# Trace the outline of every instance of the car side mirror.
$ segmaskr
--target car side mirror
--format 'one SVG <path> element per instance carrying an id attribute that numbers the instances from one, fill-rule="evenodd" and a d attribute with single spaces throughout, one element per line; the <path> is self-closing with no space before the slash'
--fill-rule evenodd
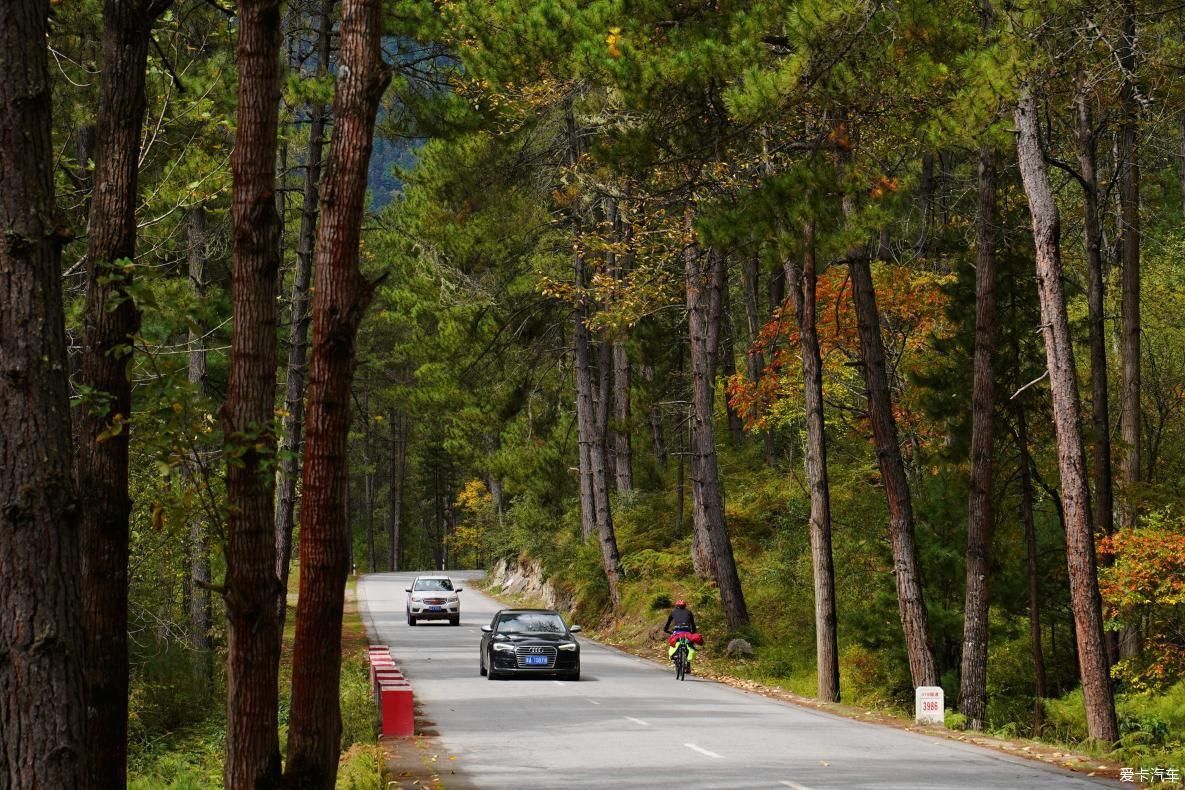
<path id="1" fill-rule="evenodd" d="M 489 633 L 493 630 L 491 626 L 489 625 L 485 625 L 481 626 L 481 631 L 485 633 Z"/>
<path id="2" fill-rule="evenodd" d="M 453 591 L 456 593 L 459 593 L 463 591 L 464 588 L 457 588 Z"/>
<path id="3" fill-rule="evenodd" d="M 582 630 L 581 626 L 578 625 L 574 625 L 568 630 L 572 633 L 576 633 L 581 631 Z"/>
<path id="4" fill-rule="evenodd" d="M 411 588 L 405 588 L 405 592 L 411 593 L 410 592 L 412 591 Z"/>

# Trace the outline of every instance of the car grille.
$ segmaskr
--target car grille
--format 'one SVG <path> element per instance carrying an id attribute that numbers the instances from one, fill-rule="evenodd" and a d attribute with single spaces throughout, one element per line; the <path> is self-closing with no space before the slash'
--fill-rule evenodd
<path id="1" fill-rule="evenodd" d="M 518 668 L 529 668 L 540 669 L 551 668 L 555 666 L 557 650 L 554 646 L 518 646 L 515 650 L 516 661 Z M 526 656 L 543 655 L 547 657 L 547 664 L 530 664 L 526 663 Z"/>
<path id="2" fill-rule="evenodd" d="M 446 599 L 442 598 L 424 598 L 424 604 L 429 605 L 443 605 L 446 603 Z"/>

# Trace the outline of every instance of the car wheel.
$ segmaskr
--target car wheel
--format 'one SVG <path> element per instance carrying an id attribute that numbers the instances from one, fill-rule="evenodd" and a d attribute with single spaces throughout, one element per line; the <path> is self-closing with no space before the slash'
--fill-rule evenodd
<path id="1" fill-rule="evenodd" d="M 416 618 L 408 614 L 407 618 L 407 622 L 409 626 L 415 626 L 417 622 Z"/>
<path id="2" fill-rule="evenodd" d="M 493 662 L 491 657 L 485 673 L 488 680 L 492 681 L 497 679 L 497 676 L 493 667 Z"/>
<path id="3" fill-rule="evenodd" d="M 484 662 L 479 660 L 479 672 L 481 676 L 487 676 L 487 671 Z"/>
<path id="4" fill-rule="evenodd" d="M 565 674 L 563 677 L 564 680 L 573 681 L 580 681 L 580 669 Z"/>
<path id="5" fill-rule="evenodd" d="M 460 626 L 460 616 L 458 615 L 453 617 L 450 617 L 449 621 L 451 626 Z"/>

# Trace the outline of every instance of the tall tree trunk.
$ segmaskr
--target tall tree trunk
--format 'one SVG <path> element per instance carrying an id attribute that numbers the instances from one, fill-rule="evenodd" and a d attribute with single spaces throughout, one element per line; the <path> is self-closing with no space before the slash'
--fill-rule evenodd
<path id="1" fill-rule="evenodd" d="M 211 580 L 209 532 L 199 509 L 190 514 L 190 527 L 188 548 L 190 573 L 188 604 L 189 645 L 196 655 L 196 664 L 202 681 L 208 690 L 212 688 L 213 670 L 210 635 L 212 617 L 209 587 Z M 188 275 L 195 295 L 200 302 L 206 296 L 206 216 L 204 207 L 199 205 L 190 210 L 188 225 Z M 189 330 L 188 381 L 198 395 L 205 395 L 207 371 L 206 327 L 204 322 L 200 322 Z M 203 486 L 201 459 L 195 456 L 190 463 L 191 484 L 195 487 Z"/>
<path id="2" fill-rule="evenodd" d="M 724 384 L 725 408 L 728 424 L 730 442 L 734 445 L 740 445 L 744 440 L 744 422 L 742 416 L 733 405 L 727 396 L 728 384 L 736 375 L 735 328 L 732 321 L 727 264 L 721 266 L 723 279 L 721 287 L 721 322 L 718 359 L 719 363 L 718 367 Z"/>
<path id="3" fill-rule="evenodd" d="M 1120 125 L 1121 152 L 1119 197 L 1121 219 L 1122 275 L 1122 329 L 1120 349 L 1122 381 L 1121 416 L 1121 435 L 1123 451 L 1120 463 L 1123 493 L 1120 510 L 1121 525 L 1129 529 L 1138 526 L 1137 488 L 1142 481 L 1141 448 L 1141 382 L 1140 251 L 1141 241 L 1140 218 L 1139 118 L 1140 112 L 1136 83 L 1136 37 L 1134 0 L 1124 0 L 1123 42 L 1120 48 L 1120 61 L 1124 74 L 1121 98 L 1123 118 Z M 1119 654 L 1121 658 L 1135 658 L 1141 651 L 1139 627 L 1126 623 L 1119 633 Z"/>
<path id="4" fill-rule="evenodd" d="M 616 489 L 618 493 L 628 493 L 633 489 L 632 468 L 631 411 L 631 366 L 625 343 L 618 339 L 612 344 L 614 400 L 613 440 L 612 444 L 616 457 L 614 465 Z"/>
<path id="5" fill-rule="evenodd" d="M 345 585 L 350 569 L 351 540 L 347 526 L 348 438 L 356 333 L 375 286 L 364 279 L 359 266 L 361 227 L 377 109 L 391 76 L 382 58 L 383 0 L 344 0 L 342 9 L 341 48 L 333 108 L 335 123 L 317 233 L 313 309 L 313 341 L 309 380 L 308 431 L 302 480 L 302 557 L 293 666 L 292 694 L 285 781 L 291 787 L 333 787 L 337 770 L 341 730 L 339 695 L 342 615 Z"/>
<path id="6" fill-rule="evenodd" d="M 648 411 L 648 421 L 650 429 L 652 451 L 659 466 L 664 468 L 667 458 L 667 450 L 664 432 L 661 408 L 658 404 L 658 395 L 654 390 L 654 384 L 655 372 L 652 364 L 644 363 L 641 369 L 642 378 L 647 382 L 647 387 L 650 391 L 651 402 Z"/>
<path id="7" fill-rule="evenodd" d="M 995 382 L 993 366 L 997 329 L 995 293 L 997 200 L 996 153 L 986 142 L 979 150 L 978 201 L 976 241 L 976 316 L 973 370 L 971 461 L 969 492 L 964 623 L 959 706 L 971 729 L 984 729 L 987 705 L 988 628 L 991 572 L 991 554 L 994 526 L 992 479 L 993 424 L 995 407 Z"/>
<path id="8" fill-rule="evenodd" d="M 1179 185 L 1181 193 L 1183 214 L 1185 214 L 1185 114 L 1178 121 L 1178 142 L 1179 176 Z"/>
<path id="9" fill-rule="evenodd" d="M 1079 421 L 1080 406 L 1073 350 L 1064 295 L 1060 254 L 1060 220 L 1049 182 L 1039 136 L 1035 102 L 1031 86 L 1025 86 L 1015 112 L 1018 160 L 1032 219 L 1041 312 L 1058 448 L 1071 598 L 1078 649 L 1078 661 L 1084 694 L 1089 735 L 1107 743 L 1117 741 L 1118 733 L 1103 632 L 1083 443 Z"/>
<path id="10" fill-rule="evenodd" d="M 0 6 L 0 62 L 9 66 L 0 84 L 0 221 L 5 237 L 0 254 L 0 656 L 0 788 L 72 788 L 88 786 L 78 531 L 78 506 L 71 469 L 71 439 L 64 318 L 60 279 L 60 247 L 71 235 L 56 209 L 53 180 L 52 97 L 47 48 L 49 3 L 44 0 L 12 0 Z"/>
<path id="11" fill-rule="evenodd" d="M 367 395 L 363 414 L 364 428 L 363 464 L 365 470 L 363 478 L 366 531 L 367 536 L 368 568 L 372 574 L 377 572 L 377 560 L 375 540 L 374 517 L 374 477 L 372 445 L 373 419 L 369 412 L 369 395 Z"/>
<path id="12" fill-rule="evenodd" d="M 616 337 L 612 345 L 613 375 L 613 415 L 611 445 L 615 454 L 614 465 L 616 491 L 620 493 L 630 492 L 633 488 L 632 465 L 632 435 L 631 426 L 632 418 L 631 399 L 632 369 L 624 337 Z M 610 254 L 611 271 L 618 281 L 624 283 L 632 266 L 632 252 L 621 254 Z M 629 247 L 631 243 L 632 225 L 622 217 L 614 204 L 613 238 Z"/>
<path id="13" fill-rule="evenodd" d="M 406 456 L 407 430 L 406 422 L 396 409 L 391 409 L 389 416 L 392 432 L 392 454 L 391 477 L 388 490 L 388 570 L 394 572 L 400 569 L 400 558 L 403 490 Z"/>
<path id="14" fill-rule="evenodd" d="M 327 108 L 323 103 L 315 102 L 309 108 L 309 143 L 304 175 L 303 196 L 297 253 L 297 262 L 292 289 L 291 335 L 286 370 L 285 399 L 280 457 L 277 472 L 277 501 L 275 518 L 276 567 L 281 589 L 277 602 L 279 626 L 282 632 L 286 615 L 287 589 L 292 553 L 292 545 L 302 444 L 309 318 L 309 287 L 311 278 L 318 212 L 320 182 Z M 329 63 L 332 0 L 323 0 L 319 13 L 316 49 L 316 75 L 321 76 L 327 73 Z"/>
<path id="15" fill-rule="evenodd" d="M 902 623 L 912 681 L 915 687 L 937 685 L 939 680 L 928 631 L 928 616 L 924 600 L 916 545 L 914 516 L 904 461 L 899 447 L 896 421 L 893 413 L 878 311 L 869 263 L 866 258 L 860 257 L 849 264 L 860 341 L 869 417 L 876 446 L 878 463 L 889 511 L 889 525 L 900 618 Z"/>
<path id="16" fill-rule="evenodd" d="M 1137 524 L 1136 489 L 1141 480 L 1141 419 L 1140 400 L 1141 378 L 1140 341 L 1140 225 L 1139 202 L 1140 180 L 1138 143 L 1139 110 L 1135 82 L 1135 21 L 1134 0 L 1124 0 L 1123 42 L 1120 48 L 1120 60 L 1124 75 L 1121 99 L 1123 117 L 1119 128 L 1121 156 L 1119 182 L 1122 264 L 1122 328 L 1120 350 L 1122 374 L 1121 423 L 1122 454 L 1120 463 L 1123 493 L 1120 509 L 1121 525 L 1130 529 Z M 1121 636 L 1121 655 L 1129 657 L 1139 652 L 1127 633 Z"/>
<path id="17" fill-rule="evenodd" d="M 282 591 L 277 577 L 274 531 L 274 477 L 275 439 L 272 414 L 275 407 L 277 302 L 280 263 L 279 224 L 274 195 L 280 77 L 280 0 L 240 0 L 237 58 L 239 80 L 236 144 L 232 155 L 233 191 L 232 218 L 232 342 L 228 390 L 222 413 L 227 469 L 228 525 L 227 529 L 225 598 L 228 618 L 227 698 L 227 731 L 224 785 L 234 788 L 272 787 L 280 780 L 280 758 L 277 735 L 279 638 L 276 600 Z"/>
<path id="18" fill-rule="evenodd" d="M 723 492 L 718 470 L 713 420 L 717 359 L 720 345 L 722 294 L 725 283 L 725 257 L 717 251 L 705 250 L 690 242 L 684 255 L 691 369 L 692 375 L 691 474 L 694 508 L 695 542 L 700 552 L 708 553 L 719 592 L 726 623 L 732 631 L 748 626 L 749 619 L 724 515 Z M 694 236 L 694 206 L 688 206 L 685 215 L 685 231 L 690 241 Z"/>
<path id="19" fill-rule="evenodd" d="M 614 387 L 612 379 L 613 369 L 612 346 L 608 338 L 603 335 L 594 345 L 596 355 L 595 402 L 596 427 L 597 435 L 601 444 L 604 460 L 604 467 L 594 467 L 594 486 L 600 486 L 599 476 L 604 478 L 605 496 L 607 501 L 609 488 L 615 485 L 616 472 L 615 467 L 616 449 L 613 443 L 614 433 L 610 431 L 610 416 L 613 411 L 613 403 Z"/>
<path id="20" fill-rule="evenodd" d="M 764 353 L 758 346 L 762 324 L 760 315 L 758 290 L 760 257 L 757 251 L 743 261 L 742 283 L 744 291 L 747 325 L 748 330 L 747 337 L 748 349 L 746 359 L 747 376 L 754 387 L 758 386 L 764 374 L 765 362 Z M 763 451 L 766 464 L 772 467 L 776 462 L 776 448 L 772 429 L 766 429 L 763 433 Z M 757 418 L 759 409 L 755 405 L 746 417 L 751 421 Z"/>
<path id="21" fill-rule="evenodd" d="M 574 312 L 574 335 L 578 433 L 580 446 L 582 518 L 587 537 L 595 532 L 602 549 L 602 562 L 609 588 L 611 605 L 615 608 L 620 604 L 620 581 L 624 575 L 609 504 L 603 424 L 600 420 L 601 412 L 595 394 L 598 388 L 591 338 L 587 325 L 587 305 L 583 302 Z M 578 253 L 574 258 L 577 283 L 586 283 L 587 279 L 583 257 Z"/>
<path id="22" fill-rule="evenodd" d="M 1077 141 L 1079 169 L 1083 184 L 1085 242 L 1086 246 L 1090 340 L 1093 446 L 1093 470 L 1095 502 L 1095 530 L 1108 536 L 1114 531 L 1109 406 L 1104 308 L 1105 285 L 1102 255 L 1102 233 L 1100 228 L 1096 158 L 1096 140 L 1087 96 L 1081 92 L 1077 98 Z"/>
<path id="23" fill-rule="evenodd" d="M 1030 471 L 1031 461 L 1028 448 L 1029 444 L 1025 409 L 1021 401 L 1016 399 L 1014 409 L 1016 418 L 1019 455 L 1019 472 L 1021 488 L 1020 514 L 1025 533 L 1027 562 L 1027 583 L 1029 602 L 1030 643 L 1034 674 L 1034 733 L 1040 735 L 1043 725 L 1044 712 L 1043 701 L 1046 695 L 1046 679 L 1041 637 L 1040 596 L 1039 584 L 1040 574 L 1033 503 L 1033 485 Z"/>
<path id="24" fill-rule="evenodd" d="M 1096 533 L 1109 536 L 1114 530 L 1113 474 L 1111 457 L 1110 420 L 1105 322 L 1105 283 L 1099 208 L 1096 139 L 1088 98 L 1083 90 L 1076 96 L 1077 154 L 1083 190 L 1084 229 L 1087 264 L 1087 291 L 1090 352 L 1092 431 L 1092 466 L 1095 502 L 1093 513 Z M 1115 632 L 1105 632 L 1109 663 L 1113 665 L 1119 658 L 1119 635 Z"/>
<path id="25" fill-rule="evenodd" d="M 807 427 L 806 471 L 811 500 L 810 528 L 815 608 L 817 694 L 820 700 L 838 702 L 840 697 L 834 569 L 822 373 L 821 353 L 817 329 L 817 273 L 813 221 L 804 225 L 804 251 L 802 272 L 791 260 L 785 266 L 786 280 L 790 286 L 799 329 Z"/>
<path id="26" fill-rule="evenodd" d="M 75 472 L 80 490 L 88 492 L 86 506 L 80 510 L 82 613 L 85 638 L 89 777 L 95 786 L 119 786 L 126 783 L 128 679 L 127 615 L 130 499 L 129 494 L 129 420 L 131 408 L 130 359 L 141 316 L 130 295 L 135 250 L 138 160 L 146 104 L 145 78 L 152 23 L 169 2 L 125 2 L 106 0 L 103 13 L 103 58 L 96 130 L 95 173 L 89 214 L 87 248 L 87 286 L 80 382 L 100 399 L 79 409 L 79 449 Z"/>

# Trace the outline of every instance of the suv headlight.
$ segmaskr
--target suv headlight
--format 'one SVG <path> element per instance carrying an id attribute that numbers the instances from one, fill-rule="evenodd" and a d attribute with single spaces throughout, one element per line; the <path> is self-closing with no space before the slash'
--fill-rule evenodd
<path id="1" fill-rule="evenodd" d="M 514 650 L 514 646 L 512 644 L 504 642 L 496 642 L 492 645 L 494 650 L 500 652 L 511 652 Z"/>
<path id="2" fill-rule="evenodd" d="M 574 642 L 572 643 L 559 644 L 559 649 L 565 651 L 573 651 L 577 650 L 577 643 Z"/>

